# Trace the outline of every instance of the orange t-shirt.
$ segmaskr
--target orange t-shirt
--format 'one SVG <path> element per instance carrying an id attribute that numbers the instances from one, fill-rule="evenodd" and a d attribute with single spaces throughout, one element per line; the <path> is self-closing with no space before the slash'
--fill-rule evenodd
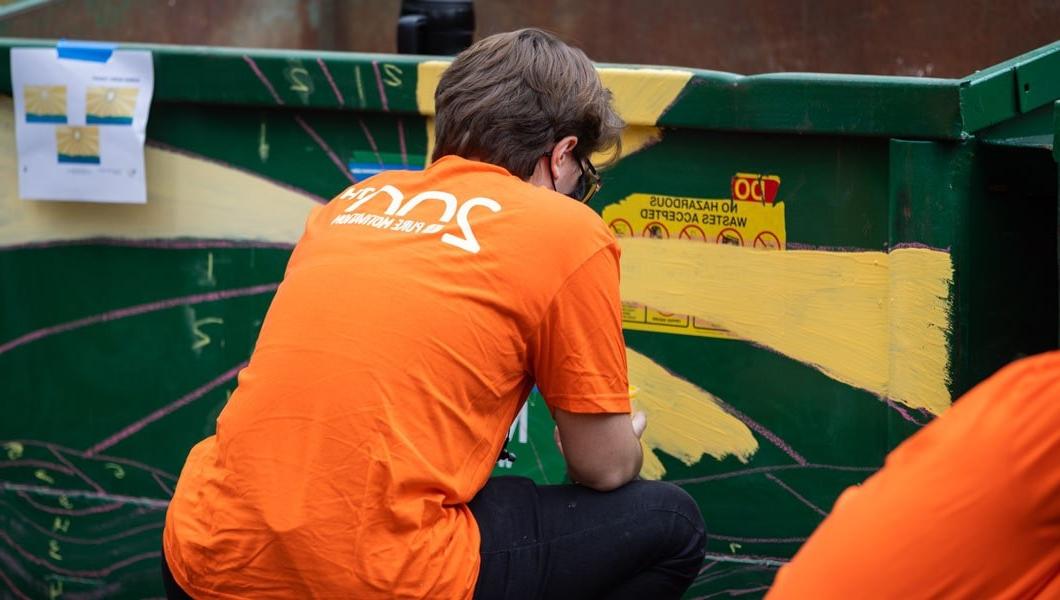
<path id="1" fill-rule="evenodd" d="M 573 412 L 623 413 L 630 410 L 618 291 L 620 253 L 611 232 L 591 209 L 553 191 L 532 186 L 498 167 L 449 155 L 421 172 L 386 172 L 351 187 L 311 215 L 267 315 L 249 365 L 239 374 L 239 385 L 217 422 L 217 432 L 191 449 L 167 513 L 163 546 L 175 580 L 192 595 L 214 598 L 470 598 L 479 568 L 479 531 L 466 503 L 482 488 L 494 467 L 509 427 L 535 382 L 550 406 Z"/>
<path id="2" fill-rule="evenodd" d="M 882 469 L 859 487 L 850 488 L 839 497 L 833 510 L 788 565 L 780 569 L 767 600 L 849 598 L 910 600 L 936 598 L 963 600 L 1035 598 L 1060 599 L 1060 351 L 1015 362 L 969 392 L 947 412 L 892 451 Z"/>

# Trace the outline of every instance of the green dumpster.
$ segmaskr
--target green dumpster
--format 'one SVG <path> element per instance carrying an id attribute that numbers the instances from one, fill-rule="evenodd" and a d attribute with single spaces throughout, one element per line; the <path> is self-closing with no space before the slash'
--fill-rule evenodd
<path id="1" fill-rule="evenodd" d="M 599 65 L 627 123 L 622 160 L 603 173 L 604 187 L 592 203 L 623 245 L 623 310 L 634 403 L 650 413 L 644 476 L 675 481 L 697 498 L 710 532 L 707 561 L 688 596 L 761 595 L 846 487 L 866 479 L 892 449 L 996 368 L 1018 357 L 1056 347 L 1058 331 L 1057 140 L 1060 135 L 1060 42 L 959 80 L 802 74 L 752 76 L 659 67 Z M 159 597 L 158 562 L 165 507 L 188 449 L 212 430 L 253 342 L 309 209 L 381 169 L 423 168 L 432 144 L 433 89 L 446 63 L 428 57 L 152 46 L 155 89 L 145 148 L 148 202 L 141 206 L 25 201 L 19 197 L 8 55 L 12 47 L 55 45 L 50 41 L 2 39 L 0 119 L 0 354 L 0 586 L 9 597 Z M 511 430 L 515 462 L 498 463 L 497 471 L 557 484 L 565 477 L 542 398 L 534 392 Z"/>

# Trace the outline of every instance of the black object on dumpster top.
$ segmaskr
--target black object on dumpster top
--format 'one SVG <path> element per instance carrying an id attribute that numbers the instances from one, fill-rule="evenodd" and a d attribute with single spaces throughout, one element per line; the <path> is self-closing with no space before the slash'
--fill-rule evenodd
<path id="1" fill-rule="evenodd" d="M 472 0 L 403 0 L 398 25 L 398 53 L 405 54 L 455 55 L 471 45 L 475 26 L 473 5 Z"/>

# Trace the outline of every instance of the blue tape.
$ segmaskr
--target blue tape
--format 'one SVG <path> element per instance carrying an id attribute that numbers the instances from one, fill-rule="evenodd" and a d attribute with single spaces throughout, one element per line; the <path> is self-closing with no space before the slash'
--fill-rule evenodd
<path id="1" fill-rule="evenodd" d="M 104 63 L 108 61 L 116 48 L 117 44 L 101 42 L 75 41 L 61 39 L 57 44 L 58 57 L 62 59 L 70 59 Z"/>
<path id="2" fill-rule="evenodd" d="M 349 162 L 348 167 L 351 173 L 358 179 L 362 179 L 373 176 L 385 171 L 394 170 L 422 170 L 422 167 L 401 165 L 397 164 L 386 164 L 355 162 Z"/>

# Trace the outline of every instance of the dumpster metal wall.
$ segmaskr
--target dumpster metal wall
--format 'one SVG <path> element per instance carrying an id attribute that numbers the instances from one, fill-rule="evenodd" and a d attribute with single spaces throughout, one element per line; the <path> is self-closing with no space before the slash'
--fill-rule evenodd
<path id="1" fill-rule="evenodd" d="M 481 0 L 476 3 L 476 39 L 526 26 L 542 27 L 579 46 L 596 60 L 640 64 L 665 64 L 748 73 L 799 71 L 940 77 L 958 77 L 1060 38 L 1060 5 L 1050 0 L 1002 3 L 991 0 L 937 0 L 929 5 L 911 2 L 890 3 L 836 0 L 802 0 L 779 3 L 772 0 L 669 0 L 663 3 L 640 0 L 542 0 L 531 4 L 520 0 Z M 395 33 L 401 0 L 174 0 L 150 2 L 123 0 L 21 0 L 0 2 L 0 37 L 56 37 L 65 35 L 116 42 L 290 48 L 356 52 L 393 52 L 397 47 Z"/>
<path id="2" fill-rule="evenodd" d="M 649 413 L 645 475 L 675 481 L 697 498 L 711 533 L 707 561 L 689 596 L 738 591 L 758 596 L 828 511 L 839 492 L 877 470 L 887 452 L 997 367 L 1015 358 L 1057 346 L 1057 197 L 1055 80 L 1059 43 L 961 80 L 789 74 L 746 77 L 717 72 L 599 65 L 629 126 L 622 160 L 604 173 L 605 186 L 592 204 L 622 240 L 624 316 L 634 402 Z M 421 168 L 430 154 L 432 92 L 445 63 L 420 57 L 153 46 L 157 86 L 148 129 L 146 207 L 30 202 L 18 199 L 11 98 L 0 99 L 0 471 L 0 579 L 11 595 L 34 597 L 144 597 L 160 594 L 157 565 L 164 508 L 188 448 L 208 434 L 253 346 L 258 328 L 309 209 L 382 168 Z M 535 393 L 512 429 L 516 463 L 497 468 L 555 484 L 564 477 L 544 402 Z M 8 48 L 49 43 L 0 39 L 0 83 L 9 94 Z"/>

